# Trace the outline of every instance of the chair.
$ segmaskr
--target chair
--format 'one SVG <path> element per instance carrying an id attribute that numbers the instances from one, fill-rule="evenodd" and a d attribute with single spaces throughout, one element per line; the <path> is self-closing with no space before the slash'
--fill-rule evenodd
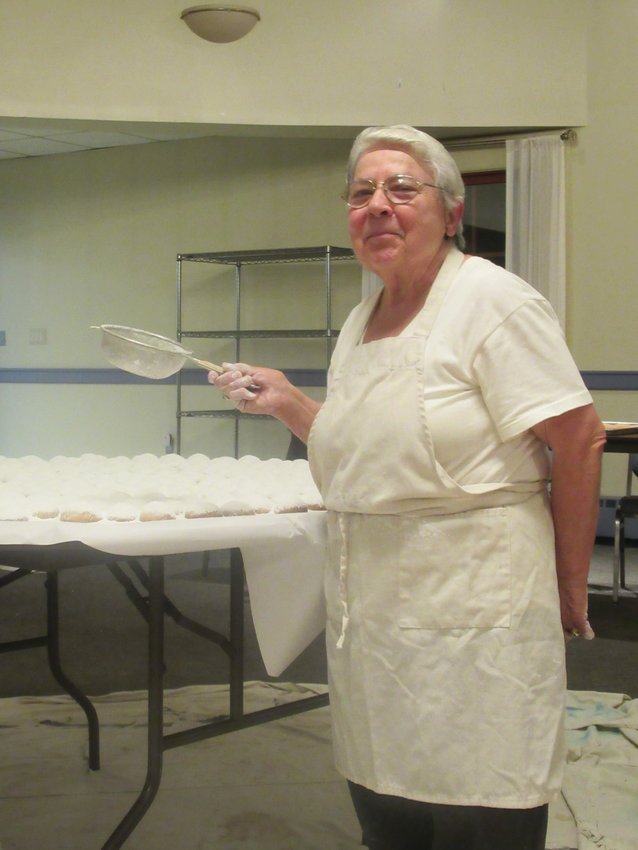
<path id="1" fill-rule="evenodd" d="M 634 476 L 638 477 L 638 454 L 630 454 L 628 462 L 626 494 L 619 501 L 615 513 L 614 536 L 613 590 L 613 601 L 617 603 L 620 588 L 626 589 L 625 578 L 625 518 L 638 518 L 638 495 L 632 495 L 632 485 Z"/>

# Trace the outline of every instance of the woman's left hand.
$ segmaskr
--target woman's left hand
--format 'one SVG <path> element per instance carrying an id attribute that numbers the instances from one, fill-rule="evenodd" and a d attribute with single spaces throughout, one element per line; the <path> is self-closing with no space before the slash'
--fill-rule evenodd
<path id="1" fill-rule="evenodd" d="M 587 581 L 583 577 L 569 578 L 559 576 L 558 585 L 560 603 L 561 619 L 564 635 L 566 640 L 576 637 L 581 637 L 587 640 L 593 640 L 595 634 L 588 619 L 588 596 Z"/>

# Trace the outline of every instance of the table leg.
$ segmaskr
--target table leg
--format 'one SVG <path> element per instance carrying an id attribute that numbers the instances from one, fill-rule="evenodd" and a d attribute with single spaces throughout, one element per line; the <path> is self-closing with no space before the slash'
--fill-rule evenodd
<path id="1" fill-rule="evenodd" d="M 161 556 L 150 557 L 149 569 L 148 626 L 148 717 L 147 770 L 146 781 L 136 801 L 103 846 L 102 850 L 118 850 L 140 821 L 155 798 L 161 780 L 163 757 L 163 663 L 164 628 L 164 561 Z"/>
<path id="2" fill-rule="evenodd" d="M 58 572 L 51 571 L 47 575 L 46 582 L 47 604 L 47 638 L 46 643 L 50 670 L 58 683 L 82 708 L 87 718 L 89 742 L 89 766 L 91 770 L 98 770 L 100 766 L 99 723 L 96 711 L 92 703 L 84 693 L 66 676 L 61 666 L 59 647 L 59 609 Z"/>
<path id="3" fill-rule="evenodd" d="M 232 548 L 230 555 L 230 650 L 229 654 L 230 662 L 229 680 L 230 702 L 230 719 L 236 720 L 242 717 L 244 712 L 244 603 L 245 575 L 242 555 L 240 548 Z"/>

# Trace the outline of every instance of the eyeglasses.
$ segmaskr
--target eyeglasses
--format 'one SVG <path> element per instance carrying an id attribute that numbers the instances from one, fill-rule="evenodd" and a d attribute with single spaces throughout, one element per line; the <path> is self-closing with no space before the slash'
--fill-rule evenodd
<path id="1" fill-rule="evenodd" d="M 422 181 L 410 175 L 396 174 L 383 181 L 375 181 L 370 179 L 358 178 L 352 181 L 341 196 L 350 208 L 359 209 L 368 205 L 377 189 L 381 188 L 388 201 L 394 204 L 409 204 L 427 187 L 444 190 L 433 184 Z"/>

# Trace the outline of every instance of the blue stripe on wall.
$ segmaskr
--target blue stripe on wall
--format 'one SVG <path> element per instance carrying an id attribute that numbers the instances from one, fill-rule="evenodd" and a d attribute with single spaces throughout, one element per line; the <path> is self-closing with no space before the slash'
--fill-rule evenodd
<path id="1" fill-rule="evenodd" d="M 176 375 L 160 380 L 145 378 L 117 369 L 26 368 L 1 368 L 0 373 L 0 383 L 25 384 L 89 384 L 93 385 L 104 384 L 118 385 L 137 384 L 166 384 L 171 385 L 176 383 Z M 326 386 L 326 374 L 324 369 L 290 369 L 284 371 L 293 384 L 306 387 Z M 181 375 L 183 385 L 205 385 L 207 381 L 207 373 L 202 369 L 183 369 Z"/>
<path id="2" fill-rule="evenodd" d="M 16 368 L 14 369 L 0 369 L 0 383 L 39 384 L 114 384 L 175 383 L 174 377 L 160 381 L 154 381 L 115 369 L 31 368 Z"/>
<path id="3" fill-rule="evenodd" d="M 632 371 L 584 371 L 581 373 L 586 386 L 591 390 L 621 390 L 634 391 L 638 389 L 638 372 Z"/>
<path id="4" fill-rule="evenodd" d="M 27 384 L 121 384 L 176 384 L 176 376 L 161 380 L 144 378 L 116 369 L 30 368 L 2 368 L 0 372 L 0 383 Z M 638 371 L 582 371 L 582 375 L 586 385 L 591 390 L 638 391 Z M 285 373 L 294 385 L 308 387 L 318 387 L 325 386 L 326 379 L 325 370 L 319 369 L 286 369 Z M 202 385 L 207 383 L 206 371 L 199 369 L 183 369 L 182 374 L 182 383 L 186 385 Z"/>

